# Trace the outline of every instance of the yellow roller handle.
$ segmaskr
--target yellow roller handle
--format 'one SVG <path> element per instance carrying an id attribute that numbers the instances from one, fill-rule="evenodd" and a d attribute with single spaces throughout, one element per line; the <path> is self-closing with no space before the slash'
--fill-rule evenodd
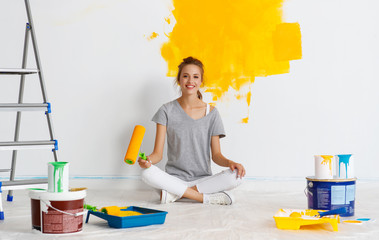
<path id="1" fill-rule="evenodd" d="M 146 131 L 145 127 L 144 127 L 140 125 L 136 125 L 133 132 L 127 151 L 125 156 L 124 160 L 126 163 L 131 165 L 134 164 L 138 156 L 139 151 L 141 146 L 145 131 Z"/>

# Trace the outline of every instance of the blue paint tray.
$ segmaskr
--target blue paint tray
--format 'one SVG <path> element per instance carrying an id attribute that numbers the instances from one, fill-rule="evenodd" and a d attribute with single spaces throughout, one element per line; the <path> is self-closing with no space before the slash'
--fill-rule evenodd
<path id="1" fill-rule="evenodd" d="M 109 226 L 115 228 L 128 228 L 145 226 L 159 224 L 164 224 L 167 212 L 151 209 L 138 207 L 134 206 L 131 206 L 124 210 L 131 211 L 135 211 L 140 213 L 143 215 L 129 216 L 122 217 L 111 215 L 109 215 L 102 212 L 89 210 L 87 214 L 86 223 L 88 223 L 91 214 L 103 219 L 107 221 Z"/>

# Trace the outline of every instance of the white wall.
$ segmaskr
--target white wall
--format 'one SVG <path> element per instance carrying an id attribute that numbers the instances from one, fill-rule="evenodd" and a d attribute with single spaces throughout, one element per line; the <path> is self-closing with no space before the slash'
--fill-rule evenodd
<path id="1" fill-rule="evenodd" d="M 378 79 L 375 75 L 379 62 L 379 17 L 375 12 L 379 5 L 376 0 L 325 0 L 321 1 L 289 0 L 283 5 L 286 22 L 300 22 L 302 36 L 303 60 L 292 61 L 290 73 L 256 79 L 252 86 L 252 103 L 250 107 L 250 120 L 248 124 L 237 123 L 246 113 L 246 105 L 231 98 L 217 105 L 223 118 L 228 137 L 222 140 L 223 154 L 246 165 L 248 177 L 304 177 L 313 174 L 313 154 L 355 153 L 356 165 L 356 175 L 361 178 L 377 177 L 376 170 L 379 166 L 379 108 Z M 49 99 L 53 107 L 53 120 L 56 137 L 59 141 L 59 160 L 71 162 L 70 171 L 72 176 L 134 176 L 140 173 L 139 167 L 126 165 L 123 160 L 134 126 L 139 123 L 147 128 L 142 150 L 150 154 L 154 144 L 155 126 L 150 120 L 158 107 L 178 96 L 173 84 L 173 79 L 166 77 L 166 64 L 160 54 L 160 45 L 167 40 L 163 33 L 168 30 L 164 18 L 169 16 L 172 3 L 168 0 L 130 0 L 82 0 L 56 1 L 30 0 Z M 23 37 L 26 17 L 22 0 L 0 0 L 0 68 L 21 66 Z M 50 150 L 20 151 L 17 175 L 46 175 L 46 162 L 53 160 Z M 23 114 L 21 140 L 46 139 L 48 134 L 43 113 L 33 112 Z M 0 76 L 0 102 L 17 102 L 18 77 Z M 15 112 L 0 112 L 0 141 L 11 141 L 14 128 Z M 37 77 L 27 77 L 25 102 L 40 102 L 41 98 Z M 9 167 L 10 152 L 0 151 L 0 168 Z M 153 31 L 159 33 L 159 37 L 151 41 L 146 39 Z M 29 66 L 34 66 L 34 60 L 30 57 Z"/>

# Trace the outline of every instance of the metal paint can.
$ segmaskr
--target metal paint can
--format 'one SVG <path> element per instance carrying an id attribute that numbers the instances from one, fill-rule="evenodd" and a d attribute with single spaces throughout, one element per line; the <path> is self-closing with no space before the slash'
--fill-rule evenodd
<path id="1" fill-rule="evenodd" d="M 69 190 L 69 162 L 49 162 L 48 165 L 48 192 L 57 193 L 64 192 L 68 192 Z"/>
<path id="2" fill-rule="evenodd" d="M 336 162 L 336 177 L 342 179 L 346 179 L 353 178 L 355 177 L 354 168 L 354 156 L 351 154 L 340 154 L 335 156 Z"/>
<path id="3" fill-rule="evenodd" d="M 332 155 L 315 155 L 315 178 L 318 179 L 332 179 L 335 171 L 334 156 Z"/>
<path id="4" fill-rule="evenodd" d="M 338 209 L 344 207 L 347 209 L 347 213 L 339 215 L 343 217 L 354 216 L 355 195 L 356 187 L 356 178 L 344 179 L 317 179 L 314 177 L 306 177 L 307 180 L 306 195 L 308 199 L 308 209 L 327 210 L 331 210 Z"/>

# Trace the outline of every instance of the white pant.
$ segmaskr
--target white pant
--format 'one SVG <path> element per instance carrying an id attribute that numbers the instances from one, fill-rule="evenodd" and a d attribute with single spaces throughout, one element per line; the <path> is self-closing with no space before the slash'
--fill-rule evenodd
<path id="1" fill-rule="evenodd" d="M 200 193 L 213 193 L 230 190 L 235 188 L 241 184 L 242 180 L 239 178 L 237 178 L 237 170 L 233 171 L 233 172 L 229 169 L 223 171 L 219 173 L 212 176 L 205 177 L 191 182 L 187 182 L 171 175 L 163 171 L 156 166 L 152 165 L 151 167 L 143 170 L 142 173 L 142 180 L 147 184 L 157 189 L 162 189 L 167 191 L 180 197 L 182 197 L 187 188 L 192 187 L 196 185 L 197 188 Z"/>

